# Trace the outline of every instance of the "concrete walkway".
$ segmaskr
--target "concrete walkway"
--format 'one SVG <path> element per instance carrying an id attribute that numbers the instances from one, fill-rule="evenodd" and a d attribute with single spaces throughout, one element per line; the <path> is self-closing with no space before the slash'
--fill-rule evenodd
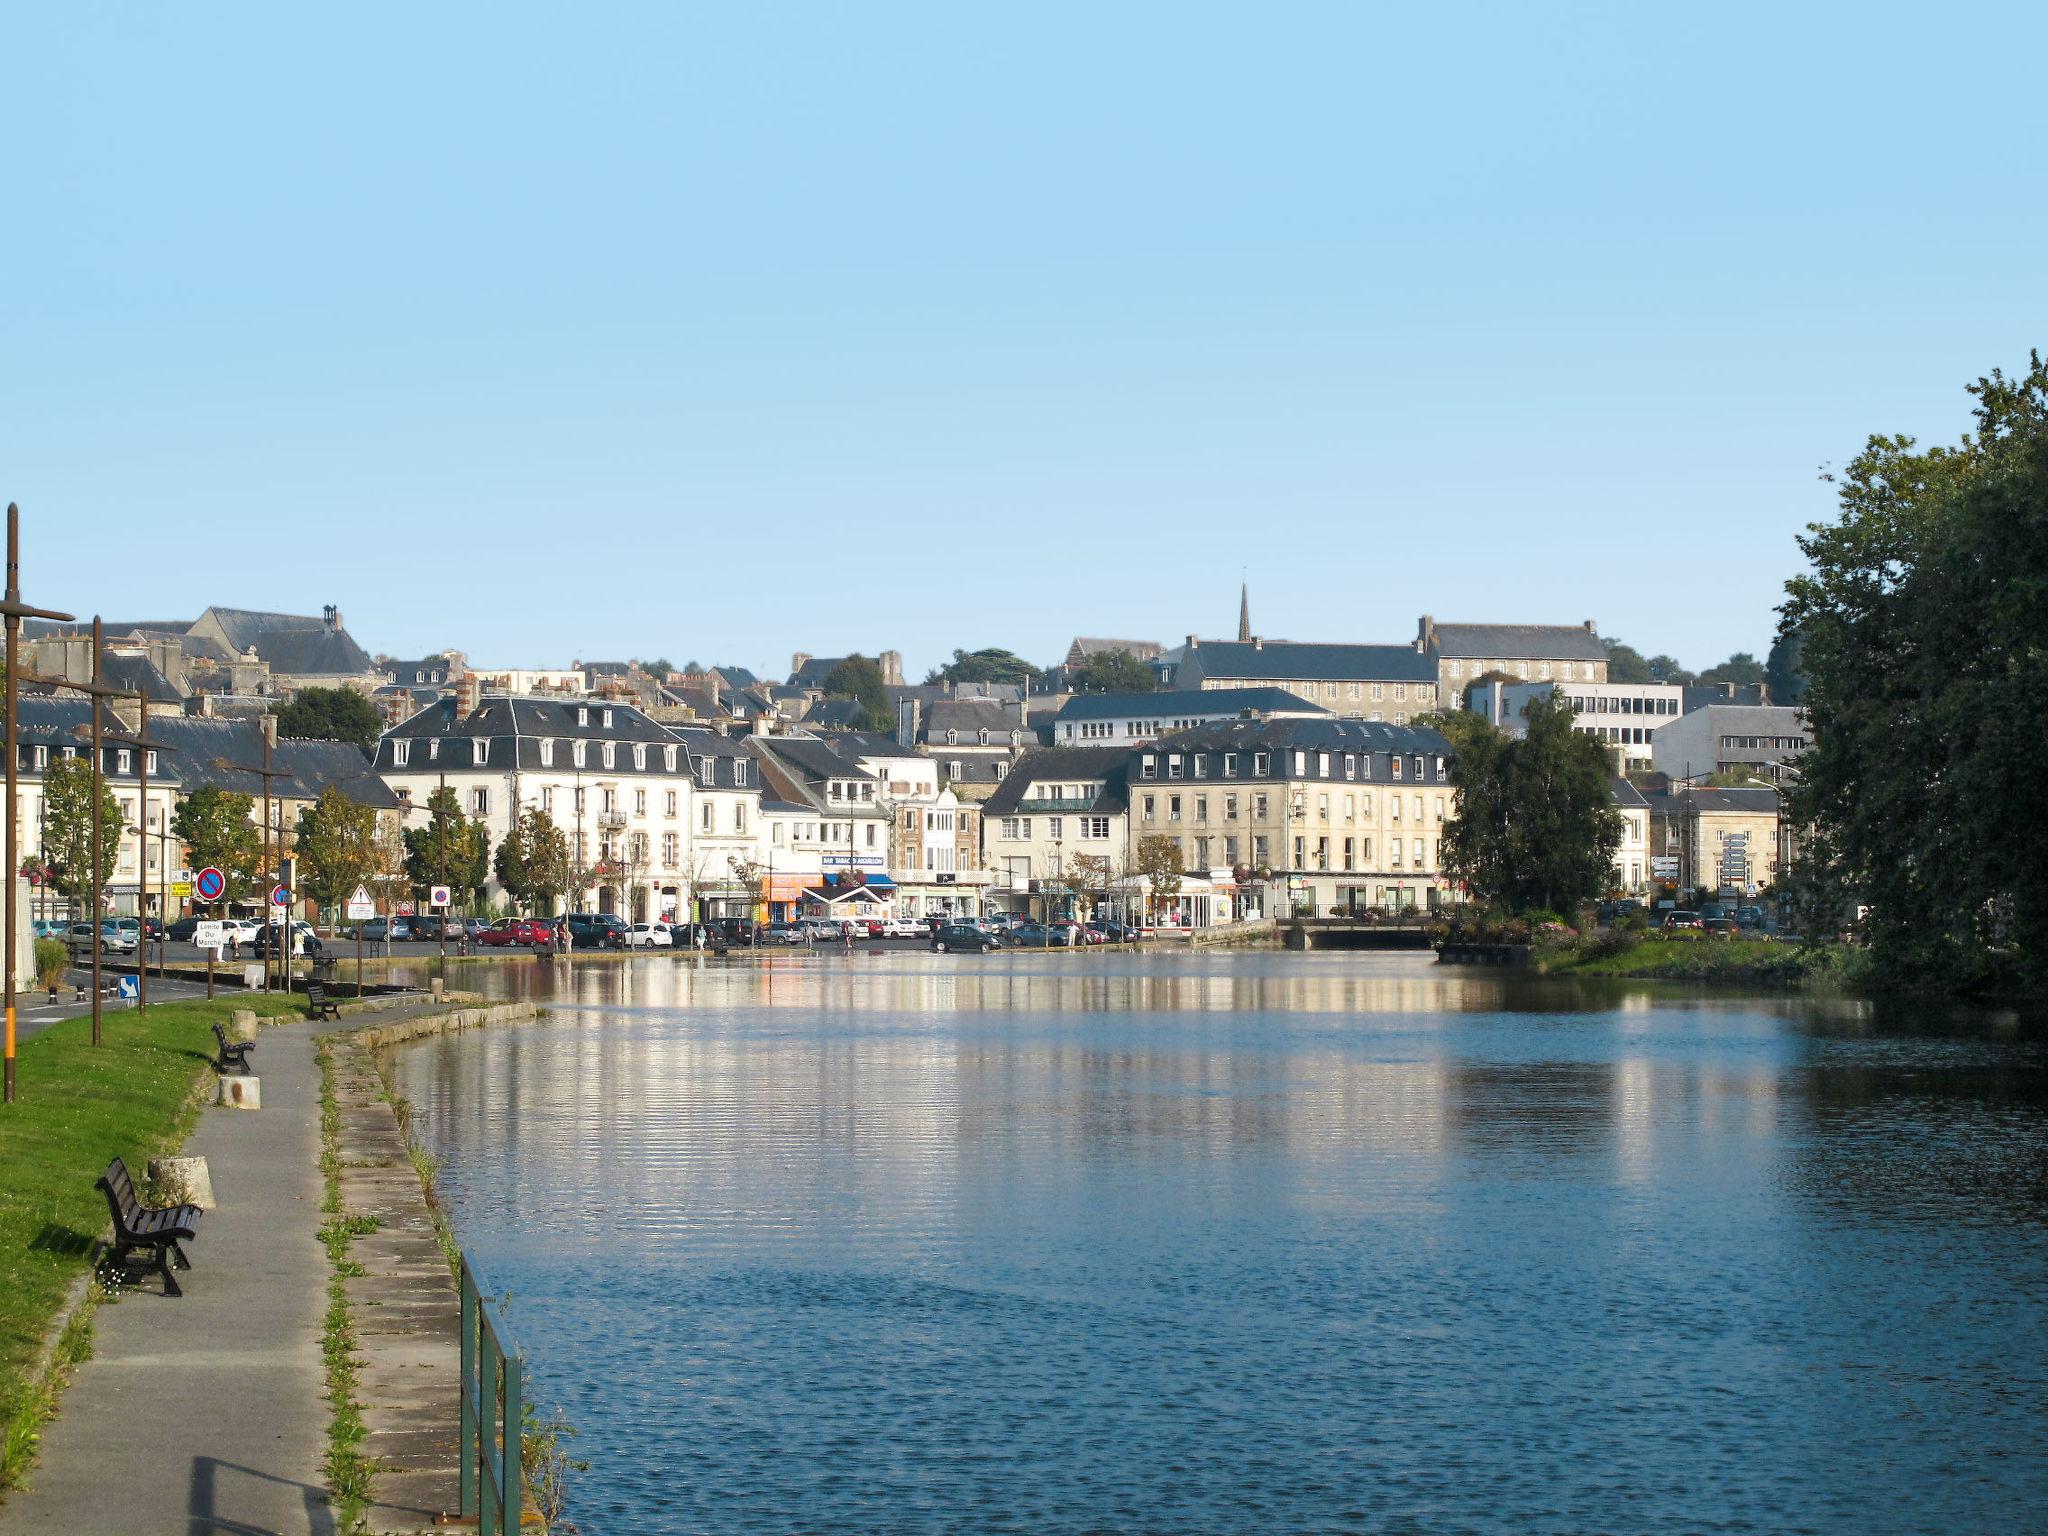
<path id="1" fill-rule="evenodd" d="M 262 1111 L 206 1110 L 185 1150 L 206 1157 L 218 1206 L 203 1218 L 181 1300 L 166 1297 L 154 1276 L 139 1282 L 94 1316 L 94 1356 L 78 1369 L 43 1440 L 28 1486 L 0 1505 L 0 1534 L 121 1532 L 139 1536 L 304 1536 L 335 1531 L 321 1472 L 329 1419 L 320 1342 L 329 1266 L 320 1243 L 319 1084 L 312 1037 L 303 1023 L 264 1029 L 251 1056 L 262 1086 Z"/>

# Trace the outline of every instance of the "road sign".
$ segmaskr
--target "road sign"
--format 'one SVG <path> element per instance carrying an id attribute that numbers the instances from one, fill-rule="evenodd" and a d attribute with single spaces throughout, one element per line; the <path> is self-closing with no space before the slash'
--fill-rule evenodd
<path id="1" fill-rule="evenodd" d="M 117 978 L 116 987 L 116 994 L 118 998 L 126 1000 L 136 999 L 139 995 L 139 984 L 136 976 L 125 975 Z"/>
<path id="2" fill-rule="evenodd" d="M 375 916 L 374 902 L 365 887 L 358 885 L 346 905 L 345 914 L 349 921 L 361 921 Z"/>
<path id="3" fill-rule="evenodd" d="M 218 901 L 225 891 L 225 876 L 219 868 L 209 866 L 200 870 L 193 879 L 193 890 L 199 900 L 209 902 Z"/>
<path id="4" fill-rule="evenodd" d="M 170 890 L 173 896 L 179 898 L 189 898 L 193 893 L 193 884 L 189 881 L 181 881 L 172 883 Z"/>
<path id="5" fill-rule="evenodd" d="M 292 897 L 291 889 L 286 885 L 280 884 L 273 888 L 270 894 L 270 899 L 272 907 L 289 907 Z"/>
<path id="6" fill-rule="evenodd" d="M 445 885 L 435 885 L 430 888 L 429 904 L 435 907 L 444 908 L 450 905 L 451 895 L 450 888 Z"/>
<path id="7" fill-rule="evenodd" d="M 224 924 L 216 919 L 197 922 L 194 933 L 194 942 L 196 946 L 205 949 L 219 949 L 225 946 Z"/>
<path id="8" fill-rule="evenodd" d="M 396 905 L 396 915 L 408 917 L 415 915 L 416 907 L 415 902 L 408 900 L 400 900 Z"/>

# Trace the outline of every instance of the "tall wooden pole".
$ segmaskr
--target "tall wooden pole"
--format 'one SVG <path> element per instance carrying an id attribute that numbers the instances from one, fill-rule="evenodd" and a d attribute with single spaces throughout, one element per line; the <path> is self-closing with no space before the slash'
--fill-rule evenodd
<path id="1" fill-rule="evenodd" d="M 138 791 L 138 809 L 136 827 L 138 842 L 137 892 L 138 900 L 137 1013 L 146 1013 L 148 1006 L 148 951 L 149 941 L 146 904 L 147 886 L 149 775 L 149 748 L 137 745 Z M 137 692 L 140 710 L 138 737 L 147 739 L 148 701 L 145 687 Z"/>
<path id="2" fill-rule="evenodd" d="M 102 831 L 101 796 L 103 792 L 102 765 L 103 706 L 99 690 L 105 686 L 102 671 L 103 624 L 100 615 L 94 615 L 92 633 L 92 682 L 95 690 L 91 696 L 90 859 L 92 962 L 92 1044 L 97 1048 L 102 1042 L 102 903 Z"/>

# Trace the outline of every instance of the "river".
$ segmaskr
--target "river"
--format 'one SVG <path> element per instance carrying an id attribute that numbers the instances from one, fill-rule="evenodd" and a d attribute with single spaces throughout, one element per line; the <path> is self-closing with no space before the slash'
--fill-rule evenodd
<path id="1" fill-rule="evenodd" d="M 535 1386 L 580 1428 L 574 1514 L 587 1536 L 688 1532 L 2007 1531 L 2041 1527 L 2048 1490 L 2048 1035 L 2017 1017 L 1511 979 L 1374 954 L 933 956 L 781 954 L 739 964 L 648 957 L 623 963 L 473 965 L 460 983 L 553 999 L 543 1020 L 402 1047 L 395 1060 L 461 1242 L 502 1291 Z"/>

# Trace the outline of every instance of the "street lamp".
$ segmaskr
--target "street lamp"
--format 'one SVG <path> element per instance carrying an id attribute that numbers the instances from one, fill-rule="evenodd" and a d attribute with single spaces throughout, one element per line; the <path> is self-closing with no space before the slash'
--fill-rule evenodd
<path id="1" fill-rule="evenodd" d="M 272 779 L 290 777 L 288 770 L 272 769 L 272 740 L 268 728 L 261 731 L 262 761 L 260 766 L 236 764 L 225 758 L 215 758 L 211 764 L 216 770 L 254 774 L 261 778 L 263 802 L 262 839 L 262 860 L 266 866 L 270 863 Z M 289 951 L 289 907 L 284 921 L 280 926 L 279 942 L 269 948 Z M 272 991 L 270 956 L 267 952 L 264 958 L 264 991 Z M 282 874 L 283 829 L 280 820 L 277 841 L 279 867 L 277 873 Z M 286 978 L 285 990 L 289 990 L 289 963 L 286 959 L 279 969 Z M 263 904 L 267 915 L 268 900 L 266 895 Z"/>
<path id="2" fill-rule="evenodd" d="M 19 581 L 19 508 L 11 502 L 7 509 L 5 598 L 0 600 L 0 615 L 4 615 L 5 633 L 4 731 L 6 815 L 4 853 L 6 864 L 4 907 L 5 1022 L 4 1031 L 4 1102 L 13 1103 L 16 1096 L 16 1064 L 17 894 L 19 859 L 17 816 L 19 753 L 18 692 L 20 673 L 19 644 L 22 618 L 31 617 L 70 622 L 72 615 L 29 607 L 21 601 Z"/>

